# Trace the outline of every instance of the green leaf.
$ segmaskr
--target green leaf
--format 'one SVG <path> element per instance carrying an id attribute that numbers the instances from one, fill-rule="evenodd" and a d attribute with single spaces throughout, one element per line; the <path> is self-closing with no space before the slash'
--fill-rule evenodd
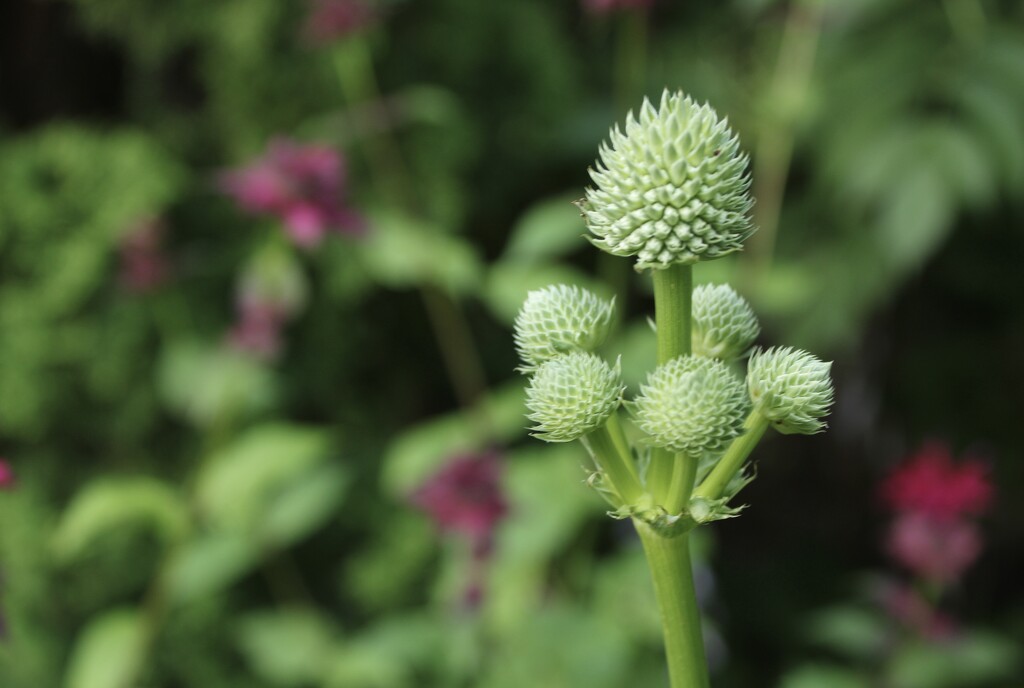
<path id="1" fill-rule="evenodd" d="M 398 436 L 386 450 L 383 460 L 382 481 L 386 490 L 395 495 L 405 495 L 421 483 L 449 459 L 458 454 L 484 449 L 491 442 L 506 442 L 523 434 L 526 428 L 523 382 L 516 380 L 488 394 L 480 410 L 461 411 L 436 418 L 416 426 Z"/>
<path id="2" fill-rule="evenodd" d="M 252 415 L 269 407 L 274 396 L 273 379 L 265 367 L 239 353 L 218 345 L 211 345 L 194 342 L 180 342 L 172 345 L 164 351 L 158 366 L 158 382 L 161 395 L 169 408 L 199 426 L 207 426 Z"/>
<path id="3" fill-rule="evenodd" d="M 196 497 L 202 513 L 215 529 L 256 534 L 264 530 L 271 505 L 298 481 L 303 480 L 330 456 L 331 440 L 326 432 L 318 429 L 282 424 L 269 424 L 248 430 L 232 444 L 208 459 L 197 478 Z M 280 534 L 284 535 L 295 522 L 288 523 L 287 504 L 284 515 L 278 515 Z"/>
<path id="4" fill-rule="evenodd" d="M 253 672 L 263 679 L 280 686 L 299 686 L 320 681 L 326 669 L 335 640 L 335 632 L 330 623 L 321 615 L 313 611 L 297 609 L 285 609 L 280 611 L 253 613 L 244 617 L 238 622 L 237 639 L 240 648 Z"/>
<path id="5" fill-rule="evenodd" d="M 144 622 L 139 612 L 132 609 L 123 609 L 109 612 L 91 621 L 78 638 L 72 652 L 65 680 L 65 688 L 133 688 L 136 684 L 136 679 L 143 664 L 146 641 Z"/>
<path id="6" fill-rule="evenodd" d="M 367 237 L 358 244 L 368 271 L 379 283 L 392 288 L 406 288 L 416 286 L 438 286 L 455 295 L 466 294 L 477 288 L 483 276 L 483 266 L 474 248 L 465 240 L 442 231 L 438 228 L 412 217 L 389 211 L 377 211 L 370 214 L 370 230 Z"/>
<path id="7" fill-rule="evenodd" d="M 244 536 L 225 533 L 213 533 L 188 542 L 175 557 L 167 573 L 168 596 L 176 602 L 182 603 L 216 593 L 228 586 L 250 571 L 261 559 L 255 542 Z"/>
<path id="8" fill-rule="evenodd" d="M 888 623 L 876 613 L 857 607 L 845 606 L 828 609 L 818 613 L 808 621 L 806 632 L 807 636 L 814 644 L 824 647 L 851 658 L 866 661 L 878 655 L 884 648 L 889 639 Z"/>
<path id="9" fill-rule="evenodd" d="M 62 516 L 55 535 L 54 546 L 58 558 L 64 561 L 72 560 L 81 555 L 92 543 L 117 529 L 133 526 L 151 528 L 167 542 L 177 541 L 185 535 L 189 528 L 188 510 L 177 492 L 169 486 L 154 478 L 140 476 L 97 480 L 88 484 L 73 500 Z"/>
<path id="10" fill-rule="evenodd" d="M 1022 659 L 1019 645 L 992 633 L 967 633 L 946 642 L 930 644 L 919 643 L 906 646 L 893 659 L 889 668 L 890 683 L 895 688 L 966 688 L 1009 679 L 1014 677 Z"/>
<path id="11" fill-rule="evenodd" d="M 780 683 L 778 688 L 867 688 L 871 685 L 866 678 L 855 672 L 847 669 L 825 665 L 808 665 L 786 674 Z"/>
<path id="12" fill-rule="evenodd" d="M 273 547 L 283 547 L 298 541 L 322 524 L 339 508 L 343 494 L 349 483 L 348 473 L 339 465 L 327 465 L 300 476 L 289 484 L 269 503 L 261 521 L 261 541 Z"/>
<path id="13" fill-rule="evenodd" d="M 561 256 L 589 245 L 586 240 L 587 230 L 580 216 L 580 210 L 571 204 L 583 194 L 578 193 L 561 195 L 543 200 L 528 209 L 512 230 L 509 242 L 503 256 L 502 261 L 534 263 Z"/>

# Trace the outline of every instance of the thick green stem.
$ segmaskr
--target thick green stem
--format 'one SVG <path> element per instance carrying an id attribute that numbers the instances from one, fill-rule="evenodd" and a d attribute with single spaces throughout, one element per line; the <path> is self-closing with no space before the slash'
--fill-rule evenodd
<path id="1" fill-rule="evenodd" d="M 605 475 L 613 488 L 626 504 L 635 504 L 643 491 L 637 476 L 635 465 L 630 456 L 621 452 L 607 425 L 605 425 L 585 436 L 583 440 L 593 456 L 599 467 Z"/>
<path id="2" fill-rule="evenodd" d="M 707 477 L 695 491 L 692 495 L 710 499 L 718 499 L 722 497 L 726 488 L 731 480 L 742 468 L 744 463 L 763 435 L 769 424 L 768 420 L 756 411 L 750 414 L 744 424 L 745 432 L 734 440 L 718 463 Z"/>
<path id="3" fill-rule="evenodd" d="M 691 353 L 691 322 L 693 281 L 691 265 L 673 265 L 667 268 L 653 271 L 653 278 L 657 335 L 657 358 L 660 365 L 680 356 Z"/>
<path id="4" fill-rule="evenodd" d="M 671 688 L 709 688 L 709 681 L 702 634 L 700 611 L 697 602 L 690 558 L 688 533 L 668 538 L 659 535 L 643 522 L 633 521 L 640 537 L 651 572 L 662 621 Z"/>
<path id="5" fill-rule="evenodd" d="M 675 466 L 667 497 L 664 506 L 669 514 L 678 514 L 688 505 L 694 486 L 699 461 L 699 457 L 695 457 L 684 453 L 675 454 L 674 460 Z"/>
<path id="6" fill-rule="evenodd" d="M 657 335 L 657 361 L 660 365 L 680 356 L 691 354 L 692 278 L 692 265 L 673 265 L 666 269 L 654 270 L 652 274 L 655 302 L 655 315 Z M 653 449 L 646 484 L 656 503 L 664 505 L 669 497 L 676 462 L 672 453 L 663 449 Z"/>

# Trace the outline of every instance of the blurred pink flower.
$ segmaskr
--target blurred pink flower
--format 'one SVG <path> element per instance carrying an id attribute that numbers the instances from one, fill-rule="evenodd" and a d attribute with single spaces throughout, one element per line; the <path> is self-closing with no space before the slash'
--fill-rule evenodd
<path id="1" fill-rule="evenodd" d="M 238 318 L 228 334 L 228 341 L 232 348 L 262 361 L 272 361 L 280 355 L 283 349 L 283 329 L 289 317 L 272 305 L 252 302 L 248 303 L 240 302 L 238 306 Z"/>
<path id="2" fill-rule="evenodd" d="M 306 145 L 282 138 L 271 141 L 265 154 L 248 165 L 222 174 L 219 187 L 234 199 L 241 209 L 252 214 L 275 216 L 282 220 L 289 235 L 295 244 L 305 247 L 316 246 L 330 230 L 348 234 L 358 234 L 365 228 L 361 216 L 345 205 L 346 189 L 346 172 L 342 156 L 333 148 L 314 144 Z"/>
<path id="3" fill-rule="evenodd" d="M 13 489 L 16 483 L 16 479 L 14 471 L 10 464 L 5 459 L 0 459 L 0 489 L 6 490 Z"/>
<path id="4" fill-rule="evenodd" d="M 648 8 L 652 5 L 654 0 L 583 0 L 583 4 L 586 10 L 595 14 L 602 14 L 611 12 L 618 9 L 627 10 L 635 10 Z"/>
<path id="5" fill-rule="evenodd" d="M 312 43 L 318 45 L 329 43 L 365 28 L 374 22 L 378 15 L 373 5 L 367 0 L 311 0 L 311 7 L 303 27 L 303 35 Z"/>
<path id="6" fill-rule="evenodd" d="M 150 217 L 137 221 L 122 238 L 119 246 L 120 272 L 119 276 L 121 284 L 129 291 L 139 293 L 151 291 L 165 282 L 170 273 L 170 264 L 163 250 L 163 242 L 166 226 L 162 219 Z"/>
<path id="7" fill-rule="evenodd" d="M 467 538 L 473 547 L 474 558 L 486 558 L 490 551 L 495 528 L 507 513 L 508 507 L 501 488 L 501 458 L 493 451 L 480 454 L 471 454 L 455 457 L 422 484 L 411 496 L 411 503 L 429 515 L 441 531 L 460 535 Z"/>
<path id="8" fill-rule="evenodd" d="M 881 496 L 888 506 L 897 511 L 907 511 L 927 515 L 935 519 L 954 519 L 966 515 L 980 515 L 989 510 L 993 497 L 993 487 L 988 478 L 988 470 L 985 463 L 977 459 L 968 459 L 955 466 L 948 446 L 937 441 L 925 445 L 887 478 L 881 486 Z"/>
<path id="9" fill-rule="evenodd" d="M 974 563 L 981 551 L 983 543 L 981 534 L 976 524 L 963 520 L 936 519 L 926 514 L 908 512 L 899 515 L 890 527 L 886 542 L 887 550 L 895 560 L 917 575 L 932 582 L 945 585 L 955 582 Z"/>

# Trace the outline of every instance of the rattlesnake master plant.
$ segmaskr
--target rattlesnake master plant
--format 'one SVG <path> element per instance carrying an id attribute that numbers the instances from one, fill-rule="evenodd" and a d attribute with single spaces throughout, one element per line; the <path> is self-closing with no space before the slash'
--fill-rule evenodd
<path id="1" fill-rule="evenodd" d="M 629 407 L 634 422 L 624 427 L 619 410 L 624 393 L 617 369 L 597 354 L 612 325 L 612 304 L 576 287 L 558 285 L 530 293 L 515 323 L 515 341 L 523 364 L 520 371 L 531 375 L 526 398 L 535 437 L 556 443 L 582 439 L 597 466 L 589 481 L 613 507 L 610 515 L 633 520 L 648 559 L 664 623 L 667 659 L 673 688 L 705 688 L 709 685 L 688 549 L 688 531 L 706 523 L 738 515 L 741 508 L 729 503 L 752 478 L 744 475 L 745 462 L 769 426 L 784 434 L 820 432 L 833 399 L 830 366 L 809 353 L 786 347 L 754 351 L 747 365 L 745 385 L 739 369 L 761 331 L 750 305 L 727 285 L 693 287 L 693 264 L 738 251 L 753 231 L 747 156 L 740 150 L 738 138 L 708 105 L 701 105 L 681 93 L 664 92 L 658 108 L 645 101 L 638 117 L 628 116 L 624 130 L 613 128 L 609 142 L 600 147 L 600 163 L 591 173 L 595 185 L 579 203 L 593 244 L 612 255 L 634 257 L 637 270 L 650 269 L 654 288 L 658 364 Z"/>
<path id="2" fill-rule="evenodd" d="M 681 356 L 659 367 L 649 375 L 647 383 L 641 387 L 640 394 L 635 401 L 635 417 L 638 425 L 648 436 L 650 445 L 698 457 L 707 452 L 721 452 L 740 434 L 749 405 L 742 383 L 722 362 L 713 359 L 694 356 Z"/>
<path id="3" fill-rule="evenodd" d="M 812 434 L 822 431 L 826 424 L 820 420 L 826 414 L 833 401 L 834 394 L 830 377 L 831 363 L 821 361 L 809 353 L 787 347 L 755 352 L 750 359 L 747 377 L 747 386 L 756 411 L 766 418 L 780 432 L 786 434 Z"/>
<path id="4" fill-rule="evenodd" d="M 614 299 L 606 302 L 587 290 L 574 286 L 554 285 L 539 290 L 531 291 L 515 321 L 515 341 L 518 352 L 524 364 L 521 370 L 528 371 L 534 369 L 541 364 L 562 354 L 574 351 L 593 352 L 603 343 L 611 327 L 614 309 Z"/>
<path id="5" fill-rule="evenodd" d="M 692 353 L 699 356 L 706 356 L 730 361 L 741 357 L 749 350 L 760 333 L 759 323 L 750 305 L 728 285 L 702 285 L 694 288 L 692 306 Z"/>
<path id="6" fill-rule="evenodd" d="M 690 264 L 723 256 L 740 249 L 754 229 L 749 216 L 752 203 L 749 193 L 751 179 L 747 173 L 748 157 L 740 150 L 738 138 L 709 105 L 699 105 L 684 94 L 665 92 L 657 109 L 646 99 L 637 118 L 628 114 L 624 132 L 616 126 L 611 132 L 609 141 L 600 147 L 600 163 L 590 172 L 594 185 L 579 204 L 596 246 L 617 256 L 636 256 L 636 269 L 662 269 L 673 264 Z"/>
<path id="7" fill-rule="evenodd" d="M 552 442 L 566 442 L 575 440 L 603 426 L 619 405 L 624 389 L 619 380 L 619 367 L 613 368 L 597 355 L 583 352 L 571 352 L 552 359 L 541 365 L 533 376 L 527 391 L 527 405 L 531 412 L 528 417 L 537 424 L 532 430 L 535 437 Z"/>

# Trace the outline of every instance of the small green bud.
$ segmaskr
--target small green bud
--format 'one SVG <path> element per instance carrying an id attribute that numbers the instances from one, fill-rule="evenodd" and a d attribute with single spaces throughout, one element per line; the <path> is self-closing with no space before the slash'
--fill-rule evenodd
<path id="1" fill-rule="evenodd" d="M 747 352 L 761 331 L 756 316 L 748 303 L 729 286 L 724 285 L 701 285 L 694 289 L 692 300 L 692 349 L 694 355 L 716 358 L 728 361 L 739 358 Z"/>
<path id="2" fill-rule="evenodd" d="M 751 219 L 750 177 L 747 173 L 749 158 L 740 150 L 738 138 L 709 105 L 699 105 L 684 94 L 664 92 L 658 109 L 645 99 L 638 119 L 628 114 L 624 133 L 617 127 L 611 131 L 609 142 L 601 145 L 598 167 L 589 172 L 597 188 L 589 188 L 579 205 L 596 246 L 616 256 L 637 256 L 636 269 L 663 269 L 675 264 L 687 264 L 714 259 L 738 250 L 754 230 Z"/>
<path id="3" fill-rule="evenodd" d="M 553 285 L 529 293 L 515 321 L 515 343 L 521 359 L 524 363 L 522 370 L 530 371 L 545 362 L 562 354 L 574 351 L 592 352 L 604 342 L 612 324 L 614 301 L 606 301 L 586 290 L 575 286 Z"/>
<path id="4" fill-rule="evenodd" d="M 725 449 L 729 442 L 741 434 L 748 404 L 742 383 L 720 360 L 691 356 L 683 356 L 665 363 L 648 376 L 647 384 L 641 386 L 641 393 L 635 402 L 635 416 L 639 425 L 650 437 L 650 444 L 677 452 L 699 457 L 706 452 L 718 452 Z"/>
<path id="5" fill-rule="evenodd" d="M 579 438 L 601 427 L 619 406 L 624 389 L 620 382 L 618 366 L 614 368 L 595 354 L 583 352 L 572 352 L 547 361 L 538 368 L 527 389 L 526 405 L 531 412 L 527 417 L 537 424 L 531 429 L 534 437 L 550 442 L 568 442 Z"/>
<path id="6" fill-rule="evenodd" d="M 819 419 L 828 414 L 834 395 L 830 374 L 831 362 L 824 362 L 809 353 L 789 347 L 784 347 L 755 352 L 750 359 L 747 377 L 748 389 L 756 411 L 768 419 L 779 432 L 786 434 L 814 434 L 824 429 L 826 424 Z"/>

